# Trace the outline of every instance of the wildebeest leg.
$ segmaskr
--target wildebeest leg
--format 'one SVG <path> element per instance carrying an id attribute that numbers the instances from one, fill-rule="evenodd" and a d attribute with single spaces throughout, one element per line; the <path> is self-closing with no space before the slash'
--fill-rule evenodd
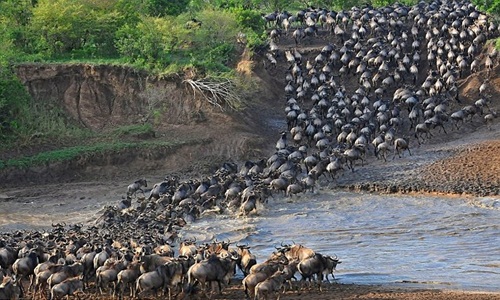
<path id="1" fill-rule="evenodd" d="M 222 288 L 221 281 L 219 280 L 217 280 L 218 286 L 218 290 L 220 296 L 222 293 Z"/>
<path id="2" fill-rule="evenodd" d="M 446 130 L 445 129 L 444 124 L 440 124 L 440 125 L 442 128 L 445 134 L 447 134 Z"/>
<path id="3" fill-rule="evenodd" d="M 35 286 L 34 285 L 35 281 L 35 277 L 34 275 L 30 275 L 30 284 L 28 288 L 28 290 L 33 290 Z"/>

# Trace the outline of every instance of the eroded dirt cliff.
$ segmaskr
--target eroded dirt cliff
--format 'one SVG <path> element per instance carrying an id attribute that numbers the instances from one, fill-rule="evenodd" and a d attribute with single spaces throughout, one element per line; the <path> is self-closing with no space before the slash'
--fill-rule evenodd
<path id="1" fill-rule="evenodd" d="M 182 82 L 182 78 L 174 76 L 163 78 L 149 75 L 145 72 L 124 66 L 77 64 L 23 64 L 16 68 L 17 75 L 35 101 L 55 103 L 61 105 L 68 114 L 85 126 L 94 130 L 100 130 L 120 125 L 141 122 L 156 110 L 162 114 L 161 121 L 171 123 L 188 123 L 195 120 L 203 104 L 189 94 Z"/>
<path id="2" fill-rule="evenodd" d="M 241 97 L 242 102 L 238 111 L 212 105 L 200 94 L 193 91 L 183 78 L 177 76 L 163 77 L 155 76 L 123 66 L 76 64 L 67 65 L 55 64 L 22 64 L 16 70 L 18 76 L 34 100 L 55 107 L 60 107 L 70 117 L 83 126 L 97 133 L 106 133 L 121 126 L 146 123 L 153 124 L 154 136 L 136 137 L 132 142 L 158 142 L 165 141 L 184 142 L 181 147 L 161 149 L 130 149 L 114 153 L 103 153 L 65 162 L 57 162 L 25 169 L 2 170 L 0 174 L 3 184 L 8 186 L 30 183 L 70 182 L 92 178 L 97 174 L 102 178 L 131 177 L 154 173 L 185 171 L 200 172 L 224 160 L 239 161 L 245 159 L 267 156 L 282 125 L 281 105 L 276 104 L 282 83 L 262 71 L 263 78 L 257 76 L 247 67 L 243 80 L 247 80 L 247 90 Z M 2 155 L 3 159 L 24 155 L 32 155 L 41 150 L 53 150 L 56 145 L 41 144 L 29 149 L 17 150 L 9 155 Z M 261 71 L 261 65 L 255 68 Z M 78 141 L 72 143 L 78 145 Z"/>

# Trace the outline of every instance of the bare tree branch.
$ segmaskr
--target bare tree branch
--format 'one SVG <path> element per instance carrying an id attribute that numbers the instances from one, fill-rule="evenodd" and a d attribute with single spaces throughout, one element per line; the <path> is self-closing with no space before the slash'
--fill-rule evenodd
<path id="1" fill-rule="evenodd" d="M 235 111 L 242 102 L 239 96 L 236 92 L 236 88 L 235 83 L 228 79 L 222 79 L 212 80 L 208 79 L 200 80 L 187 79 L 182 82 L 186 83 L 193 89 L 193 94 L 195 97 L 197 93 L 201 94 L 209 103 L 215 106 L 224 111 L 227 106 Z"/>

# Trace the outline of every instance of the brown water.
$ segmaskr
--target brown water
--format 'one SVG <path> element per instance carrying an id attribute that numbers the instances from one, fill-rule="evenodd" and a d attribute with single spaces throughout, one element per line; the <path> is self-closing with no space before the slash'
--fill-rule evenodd
<path id="1" fill-rule="evenodd" d="M 258 216 L 237 218 L 223 215 L 212 216 L 198 221 L 186 227 L 182 233 L 184 237 L 196 237 L 198 241 L 209 241 L 214 238 L 221 240 L 229 239 L 233 242 L 248 243 L 261 262 L 281 243 L 299 243 L 325 254 L 338 255 L 342 262 L 337 268 L 336 277 L 340 283 L 372 284 L 392 284 L 397 283 L 419 287 L 477 291 L 500 291 L 500 200 L 486 198 L 471 200 L 466 199 L 422 196 L 399 196 L 377 195 L 337 192 L 321 192 L 317 194 L 299 197 L 292 200 L 281 198 L 270 201 L 267 209 L 262 210 Z"/>
<path id="2" fill-rule="evenodd" d="M 416 287 L 439 288 L 476 291 L 500 291 L 500 200 L 493 198 L 456 198 L 424 196 L 379 195 L 358 193 L 334 192 L 325 189 L 317 193 L 303 195 L 292 199 L 280 197 L 270 198 L 268 204 L 260 209 L 258 215 L 250 217 L 237 217 L 225 215 L 207 215 L 186 227 L 180 234 L 184 237 L 196 237 L 198 241 L 210 241 L 214 238 L 221 240 L 229 238 L 232 242 L 248 243 L 259 261 L 263 261 L 281 243 L 301 243 L 321 253 L 339 256 L 342 262 L 337 268 L 336 277 L 340 283 L 373 284 L 392 284 L 397 283 Z M 95 220 L 104 205 L 115 205 L 116 201 L 89 198 L 67 199 L 63 201 L 40 201 L 35 198 L 16 203 L 0 201 L 0 230 L 50 228 L 52 222 L 80 223 L 86 220 Z"/>

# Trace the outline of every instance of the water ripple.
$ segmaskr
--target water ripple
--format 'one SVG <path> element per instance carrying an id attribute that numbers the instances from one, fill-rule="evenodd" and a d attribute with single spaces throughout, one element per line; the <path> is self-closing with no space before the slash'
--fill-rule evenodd
<path id="1" fill-rule="evenodd" d="M 436 197 L 362 194 L 342 192 L 338 193 L 324 191 L 292 199 L 277 198 L 269 202 L 268 208 L 255 218 L 226 218 L 219 216 L 197 222 L 185 228 L 184 235 L 195 235 L 200 240 L 216 237 L 220 240 L 228 237 L 231 241 L 248 243 L 261 262 L 281 243 L 301 243 L 322 253 L 338 255 L 343 262 L 336 275 L 340 283 L 376 284 L 391 283 L 402 283 L 415 286 L 431 287 L 477 291 L 500 291 L 500 223 L 500 206 L 496 200 L 481 198 L 477 200 Z"/>

